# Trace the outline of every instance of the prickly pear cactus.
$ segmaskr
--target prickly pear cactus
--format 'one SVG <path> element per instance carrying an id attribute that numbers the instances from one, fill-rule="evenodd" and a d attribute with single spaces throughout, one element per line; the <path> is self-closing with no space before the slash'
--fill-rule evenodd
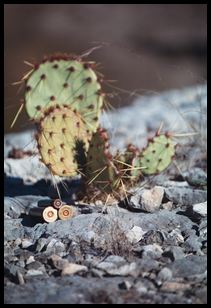
<path id="1" fill-rule="evenodd" d="M 26 81 L 25 102 L 26 110 L 30 118 L 38 122 L 42 117 L 44 113 L 48 108 L 57 104 L 70 106 L 73 110 L 77 110 L 81 115 L 88 128 L 91 132 L 95 132 L 99 124 L 99 119 L 103 103 L 103 94 L 101 90 L 101 85 L 96 73 L 93 68 L 94 64 L 93 62 L 84 62 L 79 58 L 63 55 L 61 56 L 52 56 L 35 66 Z"/>
<path id="2" fill-rule="evenodd" d="M 41 119 L 37 136 L 38 148 L 43 162 L 50 170 L 52 174 L 60 176 L 75 176 L 80 172 L 80 168 L 85 162 L 85 158 L 91 136 L 79 113 L 67 107 L 58 105 L 57 107 L 52 107 L 46 112 L 44 117 Z"/>
<path id="3" fill-rule="evenodd" d="M 128 169 L 129 180 L 133 182 L 134 182 L 138 181 L 141 175 L 140 161 L 139 157 L 140 151 L 138 148 L 131 144 L 129 144 L 126 149 L 125 154 L 124 154 L 126 159 L 125 160 L 128 165 L 129 168 Z"/>
<path id="4" fill-rule="evenodd" d="M 141 152 L 140 157 L 140 166 L 143 167 L 142 172 L 143 174 L 148 175 L 156 174 L 161 172 L 167 168 L 170 164 L 172 161 L 175 154 L 175 144 L 172 139 L 172 138 L 169 134 L 166 134 L 162 135 L 157 135 L 153 138 L 149 139 L 147 147 Z"/>
<path id="5" fill-rule="evenodd" d="M 102 192 L 110 192 L 116 187 L 118 180 L 118 171 L 113 162 L 113 157 L 109 151 L 108 135 L 105 129 L 98 128 L 96 133 L 92 137 L 87 155 L 87 160 L 86 171 L 85 173 L 87 177 L 87 181 L 88 185 L 92 183 L 99 188 Z"/>

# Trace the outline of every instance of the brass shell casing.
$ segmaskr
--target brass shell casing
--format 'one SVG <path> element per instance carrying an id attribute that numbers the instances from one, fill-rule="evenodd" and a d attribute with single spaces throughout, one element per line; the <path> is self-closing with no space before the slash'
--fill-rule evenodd
<path id="1" fill-rule="evenodd" d="M 74 208 L 72 206 L 68 205 L 63 205 L 58 211 L 58 215 L 61 220 L 67 220 L 73 217 L 75 212 Z"/>
<path id="2" fill-rule="evenodd" d="M 52 204 L 55 209 L 59 209 L 63 204 L 63 202 L 59 199 L 55 199 Z"/>
<path id="3" fill-rule="evenodd" d="M 29 215 L 36 217 L 41 217 L 47 222 L 53 222 L 57 220 L 58 216 L 57 210 L 51 206 L 48 206 L 44 208 L 40 207 L 35 208 L 31 208 L 29 212 Z"/>

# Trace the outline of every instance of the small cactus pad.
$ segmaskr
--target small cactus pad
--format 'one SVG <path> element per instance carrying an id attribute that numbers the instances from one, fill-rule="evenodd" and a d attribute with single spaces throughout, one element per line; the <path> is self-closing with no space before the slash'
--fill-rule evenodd
<path id="1" fill-rule="evenodd" d="M 147 147 L 141 152 L 140 157 L 140 166 L 143 167 L 142 172 L 143 174 L 148 175 L 156 174 L 161 172 L 169 166 L 175 154 L 175 145 L 170 135 L 168 134 L 164 134 L 166 135 L 157 135 L 153 138 L 149 139 Z"/>
<path id="2" fill-rule="evenodd" d="M 138 148 L 131 144 L 130 143 L 127 147 L 124 156 L 125 154 L 125 160 L 129 167 L 128 173 L 130 176 L 131 181 L 135 182 L 139 180 L 141 173 L 140 165 L 140 161 L 139 156 L 140 152 Z"/>
<path id="3" fill-rule="evenodd" d="M 92 67 L 94 62 L 83 62 L 81 59 L 68 56 L 51 56 L 49 59 L 45 60 L 39 65 L 35 65 L 33 70 L 26 81 L 25 102 L 26 110 L 31 120 L 39 121 L 43 115 L 43 114 L 48 108 L 57 104 L 70 106 L 72 110 L 76 109 L 81 115 L 90 131 L 95 132 L 99 124 L 99 118 L 103 103 L 103 95 L 101 92 L 101 85 L 95 72 Z"/>
<path id="4" fill-rule="evenodd" d="M 41 121 L 39 125 L 39 132 L 37 135 L 38 148 L 40 152 L 43 163 L 48 167 L 52 174 L 60 176 L 75 176 L 83 163 L 78 160 L 82 159 L 88 149 L 90 134 L 80 116 L 76 111 L 72 111 L 70 108 L 59 106 L 54 108 L 52 106 L 46 113 L 45 117 Z"/>
<path id="5" fill-rule="evenodd" d="M 88 179 L 88 183 L 92 183 L 96 186 L 101 190 L 105 192 L 110 192 L 114 186 L 115 188 L 115 182 L 117 178 L 117 171 L 113 163 L 113 158 L 109 150 L 108 136 L 106 130 L 102 129 L 103 128 L 98 128 L 96 133 L 92 137 L 87 155 L 86 175 Z"/>

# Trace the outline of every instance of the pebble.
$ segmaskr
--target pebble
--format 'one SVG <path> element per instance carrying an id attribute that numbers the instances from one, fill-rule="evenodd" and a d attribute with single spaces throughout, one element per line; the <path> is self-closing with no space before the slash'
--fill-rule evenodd
<path id="1" fill-rule="evenodd" d="M 38 276 L 43 275 L 43 271 L 39 270 L 31 269 L 29 270 L 28 270 L 25 276 L 27 277 L 34 276 Z"/>
<path id="2" fill-rule="evenodd" d="M 207 202 L 202 202 L 204 203 L 199 203 L 195 204 L 192 206 L 193 212 L 197 213 L 198 214 L 203 217 L 206 217 L 207 215 Z"/>
<path id="3" fill-rule="evenodd" d="M 173 275 L 172 276 L 172 272 L 169 268 L 165 267 L 163 268 L 162 268 L 158 274 L 158 279 L 161 279 L 159 280 L 164 281 L 171 280 Z"/>
<path id="4" fill-rule="evenodd" d="M 144 229 L 140 228 L 142 227 L 134 226 L 133 228 L 129 230 L 126 234 L 126 236 L 131 244 L 134 244 L 139 242 L 143 237 L 143 235 L 147 232 L 142 230 Z"/>
<path id="5" fill-rule="evenodd" d="M 154 259 L 160 258 L 163 252 L 163 250 L 161 246 L 155 243 L 153 244 L 151 244 L 143 246 L 143 251 L 142 256 L 143 258 L 146 257 Z"/>
<path id="6" fill-rule="evenodd" d="M 141 209 L 147 212 L 153 213 L 159 209 L 162 202 L 163 197 L 164 193 L 164 188 L 160 186 L 155 186 L 155 187 L 149 190 L 144 190 L 141 195 L 139 203 L 140 203 L 141 207 Z"/>
<path id="7" fill-rule="evenodd" d="M 23 239 L 21 243 L 23 249 L 30 247 L 32 244 L 33 246 L 33 241 L 30 239 Z"/>

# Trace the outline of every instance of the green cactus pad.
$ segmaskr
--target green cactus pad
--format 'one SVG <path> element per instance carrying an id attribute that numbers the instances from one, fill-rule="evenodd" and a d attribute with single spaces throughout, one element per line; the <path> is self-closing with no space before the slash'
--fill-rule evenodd
<path id="1" fill-rule="evenodd" d="M 101 92 L 101 85 L 95 72 L 92 67 L 93 66 L 91 62 L 84 62 L 78 58 L 72 58 L 68 56 L 53 56 L 39 64 L 35 66 L 32 72 L 29 76 L 26 82 L 25 101 L 26 110 L 30 118 L 35 121 L 39 121 L 43 115 L 43 114 L 48 108 L 57 104 L 70 106 L 74 110 L 79 111 L 90 131 L 95 132 L 99 124 L 99 118 L 103 103 L 103 95 Z"/>
<path id="2" fill-rule="evenodd" d="M 138 148 L 131 144 L 129 145 L 128 145 L 125 152 L 126 162 L 127 164 L 131 166 L 131 168 L 128 173 L 130 175 L 130 179 L 133 183 L 134 182 L 138 181 L 141 175 L 140 162 L 139 156 L 140 152 Z"/>
<path id="3" fill-rule="evenodd" d="M 157 174 L 161 172 L 167 168 L 170 164 L 175 154 L 175 145 L 171 137 L 167 134 L 163 135 L 158 135 L 153 138 L 149 140 L 147 147 L 144 149 L 140 155 L 140 166 L 143 167 L 142 172 L 143 174 L 148 175 Z"/>
<path id="4" fill-rule="evenodd" d="M 87 155 L 87 164 L 86 169 L 87 183 L 89 184 L 93 183 L 94 186 L 98 187 L 101 191 L 106 192 L 111 192 L 116 186 L 118 178 L 118 172 L 113 162 L 113 158 L 109 150 L 108 136 L 106 130 L 102 129 L 103 128 L 98 128 L 96 133 L 92 137 Z"/>
<path id="5" fill-rule="evenodd" d="M 89 141 L 91 137 L 90 133 L 77 111 L 73 111 L 69 108 L 58 105 L 58 107 L 51 107 L 39 124 L 39 128 L 37 136 L 38 148 L 43 162 L 54 175 L 63 176 L 73 176 L 77 175 L 81 165 L 85 156 L 85 153 L 88 149 Z"/>

